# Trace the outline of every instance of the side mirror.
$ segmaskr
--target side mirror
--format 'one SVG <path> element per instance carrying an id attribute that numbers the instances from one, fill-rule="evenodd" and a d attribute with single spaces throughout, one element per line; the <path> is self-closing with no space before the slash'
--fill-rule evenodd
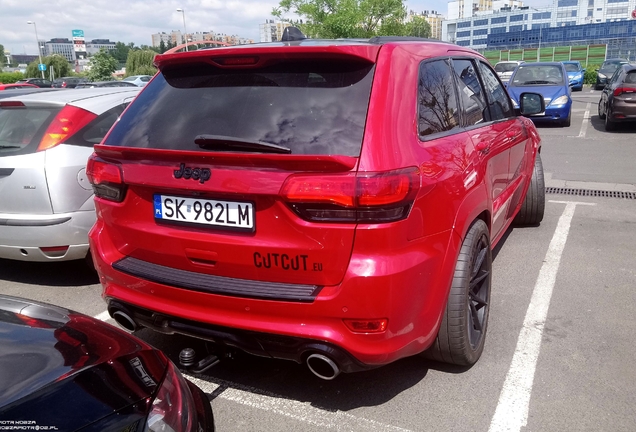
<path id="1" fill-rule="evenodd" d="M 586 69 L 582 69 L 581 72 L 584 73 L 586 72 Z"/>
<path id="2" fill-rule="evenodd" d="M 537 93 L 521 93 L 519 100 L 519 104 L 520 114 L 525 116 L 537 114 L 541 113 L 545 111 L 545 102 L 543 96 Z"/>

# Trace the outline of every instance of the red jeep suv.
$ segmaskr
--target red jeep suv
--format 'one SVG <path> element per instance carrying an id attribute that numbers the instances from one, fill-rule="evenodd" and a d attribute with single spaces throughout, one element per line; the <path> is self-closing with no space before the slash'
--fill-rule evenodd
<path id="1" fill-rule="evenodd" d="M 426 351 L 427 357 L 454 364 L 471 365 L 483 351 L 490 303 L 492 249 L 512 222 L 536 225 L 542 220 L 545 200 L 539 136 L 532 122 L 518 115 L 539 113 L 546 107 L 540 94 L 524 93 L 517 112 L 493 69 L 479 53 L 458 46 L 429 40 L 382 37 L 366 40 L 303 40 L 176 53 L 155 57 L 159 72 L 127 109 L 90 158 L 86 171 L 96 194 L 97 222 L 90 234 L 91 247 L 110 315 L 130 331 L 143 326 L 161 332 L 194 336 L 252 354 L 307 363 L 314 375 L 331 380 L 340 373 L 369 369 Z"/>

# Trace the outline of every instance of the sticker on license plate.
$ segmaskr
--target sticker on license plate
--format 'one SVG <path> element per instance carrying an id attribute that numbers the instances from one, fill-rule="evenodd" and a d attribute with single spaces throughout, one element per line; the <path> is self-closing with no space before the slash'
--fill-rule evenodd
<path id="1" fill-rule="evenodd" d="M 188 198 L 164 195 L 154 195 L 154 217 L 161 220 L 195 224 L 208 225 L 218 227 L 252 230 L 254 229 L 254 208 L 252 203 L 246 202 L 240 202 L 222 201 L 193 198 Z"/>

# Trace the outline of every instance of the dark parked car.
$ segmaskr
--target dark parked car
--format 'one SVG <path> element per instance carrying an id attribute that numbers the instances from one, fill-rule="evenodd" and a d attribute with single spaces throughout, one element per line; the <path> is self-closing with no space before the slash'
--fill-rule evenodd
<path id="1" fill-rule="evenodd" d="M 636 65 L 624 64 L 616 70 L 608 83 L 603 90 L 598 106 L 598 114 L 600 119 L 604 120 L 606 132 L 615 130 L 618 123 L 629 122 L 636 122 Z"/>
<path id="2" fill-rule="evenodd" d="M 85 315 L 55 306 L 0 294 L 0 417 L 6 430 L 45 430 L 98 432 L 107 431 L 163 431 L 186 432 L 214 431 L 214 424 L 209 400 L 199 388 L 184 378 L 172 362 L 161 352 L 139 339 L 112 326 Z"/>
<path id="3" fill-rule="evenodd" d="M 41 88 L 51 88 L 52 84 L 52 82 L 46 79 L 38 78 L 28 78 L 17 81 L 19 83 L 26 83 L 34 85 Z"/>
<path id="4" fill-rule="evenodd" d="M 129 82 L 113 80 L 113 81 L 88 82 L 78 84 L 75 88 L 77 89 L 84 88 L 107 87 L 139 87 L 133 83 Z"/>
<path id="5" fill-rule="evenodd" d="M 52 82 L 52 87 L 59 88 L 75 88 L 78 84 L 88 82 L 88 80 L 84 78 L 76 77 L 63 77 L 61 78 L 57 78 Z"/>
<path id="6" fill-rule="evenodd" d="M 542 142 L 532 121 L 519 115 L 543 112 L 545 103 L 539 94 L 526 92 L 520 98 L 517 112 L 496 73 L 481 54 L 457 45 L 414 38 L 379 37 L 368 40 L 302 40 L 170 54 L 155 57 L 159 71 L 124 112 L 88 161 L 87 175 L 94 188 L 97 220 L 88 237 L 110 313 L 127 329 L 142 326 L 163 332 L 185 333 L 242 349 L 254 354 L 305 363 L 316 376 L 329 380 L 341 373 L 373 368 L 428 350 L 428 356 L 452 364 L 475 364 L 483 351 L 489 313 L 492 260 L 491 251 L 512 223 L 536 225 L 543 219 L 545 197 L 539 148 Z"/>
<path id="7" fill-rule="evenodd" d="M 596 90 L 602 89 L 613 75 L 616 70 L 621 66 L 628 63 L 628 61 L 624 59 L 609 59 L 604 61 L 600 68 L 597 72 L 597 76 L 595 86 Z"/>

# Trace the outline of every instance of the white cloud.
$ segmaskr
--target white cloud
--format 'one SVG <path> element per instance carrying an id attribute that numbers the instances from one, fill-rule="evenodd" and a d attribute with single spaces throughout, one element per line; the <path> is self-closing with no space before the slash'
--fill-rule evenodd
<path id="1" fill-rule="evenodd" d="M 258 43 L 259 33 L 259 24 L 272 17 L 269 13 L 279 4 L 279 0 L 88 0 L 0 0 L 0 44 L 4 45 L 5 49 L 17 54 L 24 53 L 36 55 L 37 51 L 34 28 L 26 22 L 35 20 L 40 41 L 55 38 L 72 38 L 71 31 L 75 29 L 84 30 L 86 40 L 99 39 L 109 39 L 115 42 L 134 43 L 138 45 L 151 45 L 151 34 L 163 31 L 183 30 L 182 15 L 175 9 L 184 8 L 188 32 L 210 31 L 252 39 Z M 434 10 L 446 15 L 447 0 L 406 0 L 407 9 L 418 11 Z M 548 0 L 528 0 L 528 4 L 540 3 Z"/>
<path id="2" fill-rule="evenodd" d="M 17 54 L 24 53 L 37 54 L 34 27 L 26 22 L 35 20 L 39 40 L 49 40 L 53 38 L 72 38 L 71 31 L 75 29 L 83 30 L 87 41 L 94 39 L 107 39 L 126 43 L 133 42 L 137 45 L 151 45 L 151 34 L 163 31 L 183 30 L 182 14 L 175 10 L 182 7 L 185 11 L 186 25 L 189 32 L 211 31 L 248 38 L 258 42 L 259 24 L 271 17 L 270 12 L 279 2 L 275 0 L 248 0 L 234 1 L 212 0 L 94 0 L 79 3 L 75 0 L 0 0 L 0 44 L 4 45 L 5 49 Z"/>

